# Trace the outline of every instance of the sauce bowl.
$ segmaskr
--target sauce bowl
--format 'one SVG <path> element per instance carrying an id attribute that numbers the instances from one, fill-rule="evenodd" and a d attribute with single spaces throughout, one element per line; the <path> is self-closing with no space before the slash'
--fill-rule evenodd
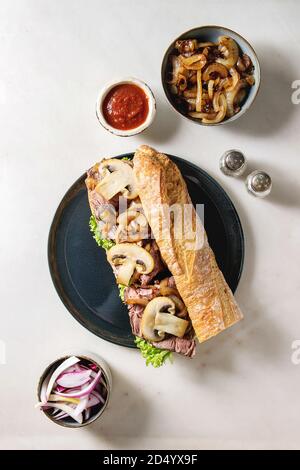
<path id="1" fill-rule="evenodd" d="M 113 81 L 112 81 L 105 85 L 101 90 L 98 96 L 96 103 L 96 115 L 101 125 L 108 131 L 115 135 L 123 137 L 129 137 L 141 133 L 151 125 L 154 119 L 156 112 L 156 101 L 153 93 L 149 86 L 144 82 L 138 79 L 130 77 Z M 110 125 L 105 118 L 103 111 L 103 103 L 108 93 L 115 87 L 123 84 L 131 84 L 135 85 L 143 90 L 148 100 L 148 113 L 146 118 L 144 122 L 140 125 L 132 129 L 124 130 L 118 129 Z"/>

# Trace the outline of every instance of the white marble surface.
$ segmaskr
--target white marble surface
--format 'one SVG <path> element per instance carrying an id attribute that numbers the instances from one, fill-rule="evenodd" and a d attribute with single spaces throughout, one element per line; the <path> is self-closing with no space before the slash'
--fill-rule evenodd
<path id="1" fill-rule="evenodd" d="M 296 1 L 224 1 L 108 0 L 0 0 L 0 127 L 1 283 L 1 317 L 0 338 L 6 347 L 6 364 L 1 366 L 0 447 L 29 449 L 54 448 L 84 449 L 121 448 L 300 448 L 300 367 L 291 362 L 291 342 L 300 338 L 299 295 L 299 236 L 300 167 L 299 150 L 300 105 L 291 104 L 291 83 L 300 77 L 300 3 Z M 247 249 L 244 272 L 236 295 L 246 319 L 237 326 L 199 347 L 194 362 L 177 357 L 174 365 L 155 370 L 146 368 L 138 353 L 103 341 L 81 327 L 66 310 L 56 294 L 49 275 L 46 252 L 49 225 L 59 201 L 72 182 L 101 156 L 133 151 L 140 143 L 148 143 L 160 149 L 183 157 L 203 167 L 223 185 L 236 205 L 244 227 Z M 240 32 L 252 43 L 260 58 L 262 69 L 262 87 L 257 101 L 248 114 L 231 125 L 214 128 L 202 128 L 185 121 L 172 112 L 164 98 L 160 81 L 160 66 L 163 53 L 172 39 L 185 30 L 202 24 L 221 24 Z M 60 428 L 47 421 L 34 407 L 37 380 L 46 363 L 70 347 L 96 351 L 110 362 L 114 378 L 114 389 L 110 408 L 99 422 L 89 428 L 73 431 Z M 158 99 L 158 112 L 154 126 L 141 136 L 125 139 L 112 136 L 100 127 L 95 117 L 94 104 L 100 86 L 114 77 L 132 75 L 147 81 Z M 275 189 L 269 200 L 259 200 L 247 194 L 242 181 L 227 178 L 218 171 L 218 158 L 223 151 L 234 146 L 246 152 L 253 169 L 259 167 L 271 172 Z"/>

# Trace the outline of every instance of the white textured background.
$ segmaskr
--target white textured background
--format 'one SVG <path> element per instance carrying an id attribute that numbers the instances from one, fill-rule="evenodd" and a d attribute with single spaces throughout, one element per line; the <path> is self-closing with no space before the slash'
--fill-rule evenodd
<path id="1" fill-rule="evenodd" d="M 300 339 L 299 282 L 299 238 L 300 166 L 299 143 L 300 107 L 291 103 L 291 83 L 300 77 L 300 3 L 296 1 L 265 1 L 135 0 L 0 0 L 0 201 L 1 221 L 0 338 L 6 345 L 6 365 L 0 365 L 0 448 L 7 448 L 173 448 L 265 448 L 300 447 L 300 367 L 291 363 L 291 341 Z M 55 209 L 66 190 L 78 176 L 101 156 L 133 151 L 140 143 L 147 143 L 196 163 L 216 178 L 229 193 L 239 212 L 246 236 L 246 256 L 244 272 L 236 296 L 246 317 L 241 324 L 199 347 L 196 359 L 191 362 L 176 356 L 175 364 L 158 370 L 146 369 L 138 353 L 103 341 L 81 327 L 66 310 L 54 290 L 48 270 L 46 251 L 48 231 Z M 160 82 L 160 67 L 163 54 L 170 42 L 186 29 L 207 24 L 220 24 L 238 31 L 251 42 L 258 54 L 262 68 L 262 84 L 260 94 L 250 112 L 231 125 L 210 128 L 193 125 L 176 115 L 165 101 Z M 99 422 L 87 429 L 69 430 L 55 426 L 34 409 L 36 382 L 45 364 L 70 347 L 93 350 L 104 356 L 112 367 L 114 387 L 110 408 Z M 100 127 L 95 117 L 94 106 L 99 87 L 111 78 L 128 75 L 139 77 L 151 86 L 158 100 L 158 113 L 154 126 L 142 135 L 128 139 L 114 137 Z M 223 151 L 233 147 L 242 149 L 248 157 L 252 168 L 261 167 L 272 174 L 275 189 L 269 200 L 259 200 L 247 194 L 242 181 L 227 178 L 218 171 L 218 160 Z"/>

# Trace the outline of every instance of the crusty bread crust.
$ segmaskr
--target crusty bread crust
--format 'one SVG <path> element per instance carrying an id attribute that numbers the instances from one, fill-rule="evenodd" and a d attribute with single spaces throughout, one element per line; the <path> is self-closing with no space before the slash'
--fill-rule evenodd
<path id="1" fill-rule="evenodd" d="M 240 320 L 243 316 L 223 275 L 217 265 L 214 254 L 209 245 L 205 231 L 194 208 L 191 209 L 192 215 L 190 225 L 184 220 L 182 237 L 174 236 L 174 225 L 172 219 L 170 224 L 165 224 L 165 212 L 159 208 L 167 206 L 178 205 L 184 210 L 191 202 L 185 182 L 177 166 L 166 156 L 143 144 L 136 152 L 133 160 L 135 177 L 138 184 L 138 190 L 143 208 L 163 258 L 174 277 L 177 288 L 186 306 L 199 342 L 202 342 L 216 335 Z"/>

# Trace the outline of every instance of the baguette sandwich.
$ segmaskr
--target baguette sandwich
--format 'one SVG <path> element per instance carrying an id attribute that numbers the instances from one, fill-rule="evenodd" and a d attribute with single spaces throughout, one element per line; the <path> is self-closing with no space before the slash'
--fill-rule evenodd
<path id="1" fill-rule="evenodd" d="M 204 228 L 193 206 L 184 180 L 177 166 L 166 156 L 143 144 L 135 153 L 133 160 L 105 159 L 93 166 L 87 173 L 86 183 L 92 216 L 90 225 L 98 244 L 107 249 L 107 260 L 111 265 L 122 293 L 122 297 L 128 308 L 132 331 L 144 357 L 154 366 L 160 366 L 173 351 L 191 358 L 195 355 L 196 338 L 202 343 L 242 319 L 242 315 L 230 289 L 217 265 L 214 254 L 208 243 Z"/>

